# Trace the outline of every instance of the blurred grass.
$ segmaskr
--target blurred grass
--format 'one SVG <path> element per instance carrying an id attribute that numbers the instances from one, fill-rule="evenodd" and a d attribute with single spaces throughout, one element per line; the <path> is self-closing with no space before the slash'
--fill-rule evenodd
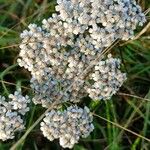
<path id="1" fill-rule="evenodd" d="M 150 150 L 150 141 L 149 143 L 150 135 L 150 28 L 147 32 L 138 39 L 127 44 L 113 48 L 112 53 L 122 59 L 124 71 L 128 73 L 128 79 L 120 90 L 118 94 L 108 101 L 92 102 L 87 102 L 87 104 L 96 115 L 94 118 L 95 131 L 86 139 L 81 139 L 79 144 L 75 145 L 74 150 L 146 150 Z M 29 87 L 30 74 L 24 69 L 17 66 L 16 61 L 19 51 L 18 45 L 20 41 L 19 34 L 26 28 L 29 23 L 39 23 L 44 18 L 48 18 L 55 11 L 54 7 L 57 2 L 54 0 L 0 0 L 0 93 L 6 96 L 10 93 L 13 93 L 15 89 L 22 87 L 27 87 L 22 89 L 24 94 L 28 93 L 32 96 L 32 92 Z M 46 138 L 43 137 L 39 129 L 38 125 L 28 136 L 18 148 L 24 150 L 40 150 L 61 149 L 57 140 L 53 142 L 49 142 Z M 45 110 L 42 108 L 31 104 L 31 110 L 27 115 L 26 126 L 27 124 L 27 130 Z M 17 142 L 26 131 L 21 132 L 23 133 L 17 133 L 15 139 L 4 142 L 0 142 L 0 150 L 9 150 L 12 145 Z M 144 11 L 150 8 L 150 0 L 138 0 Z M 138 28 L 135 32 L 135 34 L 139 33 L 142 28 Z M 150 13 L 146 16 L 150 22 Z M 121 94 L 123 93 L 127 93 L 129 95 Z M 133 134 L 137 132 L 137 135 Z"/>

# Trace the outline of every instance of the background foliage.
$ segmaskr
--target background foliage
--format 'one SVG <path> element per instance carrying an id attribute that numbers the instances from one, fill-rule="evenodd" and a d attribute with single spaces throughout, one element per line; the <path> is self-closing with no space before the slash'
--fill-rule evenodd
<path id="1" fill-rule="evenodd" d="M 75 145 L 74 150 L 146 150 L 150 150 L 150 27 L 145 33 L 136 40 L 127 43 L 121 42 L 110 51 L 122 59 L 124 71 L 128 73 L 128 79 L 120 90 L 118 94 L 108 101 L 92 102 L 86 98 L 86 103 L 94 114 L 94 119 L 95 131 L 86 139 L 81 139 L 78 145 Z M 56 0 L 0 0 L 0 93 L 6 96 L 10 93 L 12 93 L 18 88 L 22 87 L 23 93 L 32 95 L 29 85 L 30 74 L 24 69 L 17 66 L 16 61 L 19 51 L 18 45 L 20 41 L 19 34 L 25 29 L 26 29 L 29 23 L 38 23 L 44 18 L 48 18 L 55 10 Z M 37 125 L 17 149 L 28 150 L 49 150 L 62 149 L 59 145 L 58 141 L 50 142 L 45 138 L 44 138 Z M 31 111 L 28 113 L 26 121 L 27 130 L 44 111 L 44 109 L 38 106 L 31 105 Z M 20 138 L 26 131 L 21 132 L 23 133 L 17 133 L 15 139 L 4 142 L 0 142 L 0 150 L 5 150 L 10 149 L 11 146 L 20 139 Z M 142 7 L 143 11 L 150 9 L 150 0 L 138 0 L 138 2 Z M 147 26 L 150 19 L 150 13 L 147 13 Z M 136 29 L 135 34 L 137 34 L 145 27 Z"/>

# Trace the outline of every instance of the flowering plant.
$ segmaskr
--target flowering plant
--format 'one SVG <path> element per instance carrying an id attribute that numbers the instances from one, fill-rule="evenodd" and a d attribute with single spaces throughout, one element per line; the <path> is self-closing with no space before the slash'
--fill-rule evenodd
<path id="1" fill-rule="evenodd" d="M 72 148 L 78 141 L 80 137 L 86 137 L 93 131 L 94 127 L 92 123 L 92 115 L 88 107 L 81 108 L 76 105 L 81 101 L 81 99 L 88 96 L 93 100 L 106 100 L 111 98 L 119 90 L 126 78 L 126 74 L 121 72 L 121 60 L 113 57 L 110 53 L 107 57 L 103 56 L 104 50 L 108 47 L 116 40 L 125 40 L 132 39 L 137 25 L 142 26 L 146 21 L 145 16 L 142 12 L 141 8 L 136 4 L 135 0 L 57 0 L 56 13 L 49 18 L 42 21 L 42 27 L 32 23 L 28 26 L 29 30 L 24 30 L 20 36 L 22 40 L 20 47 L 19 57 L 17 61 L 20 66 L 28 70 L 31 74 L 30 84 L 34 94 L 32 101 L 36 104 L 41 104 L 43 107 L 48 108 L 53 104 L 53 109 L 45 115 L 45 117 L 41 123 L 41 130 L 44 136 L 50 140 L 59 139 L 61 146 L 65 148 Z M 8 97 L 13 100 L 10 102 L 5 102 L 5 98 L 1 97 L 1 104 L 0 108 L 2 111 L 0 118 L 2 125 L 0 131 L 5 132 L 4 128 L 9 130 L 0 136 L 2 140 L 12 139 L 16 130 L 20 130 L 24 128 L 23 122 L 20 116 L 25 114 L 29 110 L 26 103 L 29 103 L 29 96 L 23 97 L 17 91 L 15 94 Z M 60 110 L 66 101 L 70 106 L 65 110 Z M 7 124 L 11 122 L 11 128 Z"/>

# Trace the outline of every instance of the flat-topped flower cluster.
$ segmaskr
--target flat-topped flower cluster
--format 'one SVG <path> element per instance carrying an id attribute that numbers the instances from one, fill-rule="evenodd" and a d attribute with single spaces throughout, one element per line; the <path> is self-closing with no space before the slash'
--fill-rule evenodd
<path id="1" fill-rule="evenodd" d="M 8 99 L 7 99 L 4 97 L 0 96 L 0 139 L 4 141 L 9 139 L 13 139 L 14 137 L 15 132 L 20 131 L 24 129 L 25 129 L 23 118 L 23 117 L 29 110 L 28 103 L 30 103 L 30 100 L 28 96 L 26 94 L 25 98 L 24 96 L 22 96 L 20 89 L 18 92 L 17 90 L 14 94 L 10 94 Z"/>
<path id="2" fill-rule="evenodd" d="M 134 0 L 57 0 L 57 4 L 56 8 L 57 14 L 53 14 L 49 19 L 43 19 L 41 28 L 34 24 L 29 24 L 29 30 L 26 30 L 21 34 L 22 42 L 20 46 L 21 50 L 19 56 L 18 62 L 20 66 L 24 67 L 30 71 L 32 76 L 31 81 L 31 86 L 35 94 L 33 101 L 36 104 L 42 104 L 43 107 L 48 107 L 57 100 L 58 102 L 59 106 L 65 102 L 77 103 L 84 97 L 88 96 L 95 100 L 102 100 L 110 99 L 119 89 L 126 79 L 126 74 L 120 71 L 121 62 L 119 59 L 113 58 L 111 54 L 106 57 L 100 58 L 88 73 L 84 74 L 83 73 L 106 47 L 110 46 L 113 41 L 117 39 L 123 40 L 127 40 L 134 37 L 134 30 L 138 24 L 142 26 L 145 21 L 145 16 L 141 11 L 141 9 Z M 63 112 L 57 111 L 58 107 L 56 105 L 56 109 L 48 113 L 41 124 L 41 129 L 44 135 L 50 140 L 54 140 L 55 138 L 59 138 L 61 146 L 72 148 L 74 144 L 78 142 L 80 136 L 84 135 L 88 136 L 94 127 L 91 123 L 92 128 L 86 128 L 81 135 L 81 128 L 76 128 L 77 124 L 81 125 L 85 121 L 89 124 L 87 116 L 83 121 L 82 118 L 82 112 L 78 117 L 76 114 L 74 118 L 70 117 L 73 106 L 71 106 Z M 85 109 L 75 107 L 76 111 L 85 111 Z M 67 119 L 71 120 L 69 123 Z M 87 113 L 88 116 L 91 113 Z M 77 133 L 72 133 L 74 131 Z"/>
<path id="3" fill-rule="evenodd" d="M 57 101 L 57 105 L 55 105 L 54 110 L 47 113 L 41 124 L 41 129 L 45 137 L 46 137 L 50 140 L 59 139 L 61 147 L 67 148 L 65 147 L 72 148 L 74 144 L 78 142 L 80 137 L 87 137 L 94 128 L 92 122 L 92 117 L 88 107 L 80 108 L 76 105 L 83 98 L 87 96 L 94 100 L 104 100 L 109 99 L 119 90 L 126 78 L 126 74 L 121 72 L 121 61 L 110 54 L 106 57 L 102 56 L 101 58 L 97 59 L 99 55 L 103 53 L 105 48 L 111 45 L 116 40 L 126 40 L 134 38 L 134 31 L 137 25 L 142 26 L 146 21 L 145 16 L 142 12 L 141 8 L 136 3 L 134 0 L 57 0 L 56 13 L 49 18 L 42 21 L 42 27 L 35 24 L 31 24 L 28 26 L 29 30 L 24 30 L 21 36 L 22 41 L 20 45 L 20 49 L 18 64 L 31 72 L 32 77 L 30 81 L 34 93 L 33 102 L 36 104 L 42 104 L 42 106 L 47 108 Z M 63 111 L 58 110 L 64 102 L 68 102 L 72 105 Z M 97 61 L 86 74 L 82 73 L 91 65 L 93 65 L 92 61 Z M 19 108 L 16 101 L 14 108 Z"/>
<path id="4" fill-rule="evenodd" d="M 45 137 L 46 137 L 51 141 L 52 141 L 59 138 L 60 144 L 62 147 L 67 148 L 72 148 L 76 142 L 77 144 L 80 137 L 87 137 L 94 128 L 93 124 L 91 123 L 93 119 L 89 109 L 85 106 L 84 109 L 80 108 L 75 105 L 76 106 L 71 106 L 69 107 L 65 110 L 63 112 L 61 111 L 52 110 L 52 111 L 46 114 L 46 116 L 41 123 L 41 129 Z"/>

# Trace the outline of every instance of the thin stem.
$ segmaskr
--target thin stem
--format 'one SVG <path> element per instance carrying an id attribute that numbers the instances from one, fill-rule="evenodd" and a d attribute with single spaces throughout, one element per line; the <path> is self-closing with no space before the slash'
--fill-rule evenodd
<path id="1" fill-rule="evenodd" d="M 105 118 L 94 113 L 93 115 L 105 121 L 110 123 L 115 126 L 119 128 L 132 134 L 145 140 L 149 142 L 150 142 L 150 139 L 143 136 L 139 134 L 124 127 L 120 125 Z"/>

